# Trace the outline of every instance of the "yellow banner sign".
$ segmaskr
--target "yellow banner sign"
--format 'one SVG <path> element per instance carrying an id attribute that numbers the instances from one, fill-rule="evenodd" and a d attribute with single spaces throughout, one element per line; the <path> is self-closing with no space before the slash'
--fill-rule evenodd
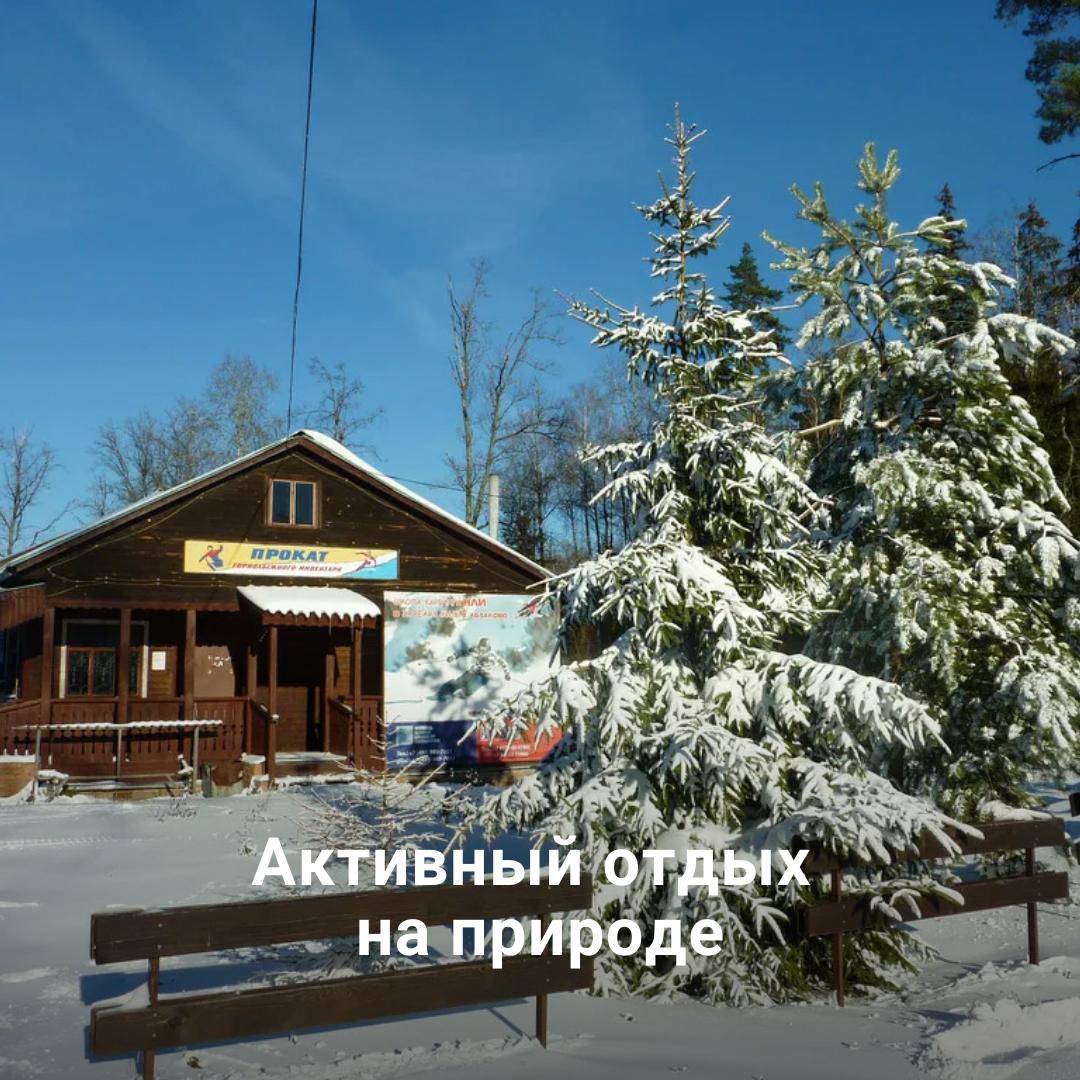
<path id="1" fill-rule="evenodd" d="M 337 548 L 307 546 L 293 542 L 274 545 L 263 542 L 226 543 L 201 540 L 186 540 L 184 550 L 184 570 L 188 573 L 220 575 L 301 577 L 309 580 L 340 579 L 397 580 L 398 576 L 398 551 L 386 549 Z"/>

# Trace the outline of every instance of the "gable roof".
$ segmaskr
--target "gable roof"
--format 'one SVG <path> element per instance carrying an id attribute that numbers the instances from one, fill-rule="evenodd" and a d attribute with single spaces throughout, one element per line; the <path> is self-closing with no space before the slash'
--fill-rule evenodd
<path id="1" fill-rule="evenodd" d="M 308 429 L 301 429 L 259 449 L 166 490 L 152 495 L 8 558 L 0 563 L 0 586 L 4 579 L 40 561 L 46 556 L 146 513 L 154 511 L 178 499 L 208 486 L 218 480 L 241 472 L 287 449 L 302 448 L 330 458 L 364 480 L 385 492 L 396 496 L 426 517 L 435 518 L 476 545 L 490 550 L 541 580 L 550 576 L 550 572 L 528 558 L 384 474 L 337 441 L 322 433 Z"/>

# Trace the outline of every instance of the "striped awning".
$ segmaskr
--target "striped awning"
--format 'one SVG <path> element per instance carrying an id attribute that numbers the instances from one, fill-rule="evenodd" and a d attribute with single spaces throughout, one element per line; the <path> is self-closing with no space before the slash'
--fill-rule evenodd
<path id="1" fill-rule="evenodd" d="M 347 627 L 376 626 L 381 616 L 380 609 L 373 601 L 349 588 L 329 586 L 253 586 L 239 586 L 237 592 L 242 599 L 260 612 L 264 625 L 348 626 Z"/>

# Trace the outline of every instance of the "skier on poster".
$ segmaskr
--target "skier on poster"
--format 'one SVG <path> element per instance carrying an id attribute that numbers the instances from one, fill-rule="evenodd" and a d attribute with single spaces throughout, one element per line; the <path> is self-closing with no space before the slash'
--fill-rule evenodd
<path id="1" fill-rule="evenodd" d="M 487 637 L 482 637 L 474 645 L 455 655 L 448 657 L 448 661 L 455 661 L 459 662 L 472 659 L 468 668 L 457 677 L 442 684 L 436 693 L 436 699 L 442 703 L 454 697 L 467 698 L 489 682 L 491 675 L 496 668 L 502 671 L 504 679 L 510 680 L 511 674 L 510 665 L 492 646 Z"/>

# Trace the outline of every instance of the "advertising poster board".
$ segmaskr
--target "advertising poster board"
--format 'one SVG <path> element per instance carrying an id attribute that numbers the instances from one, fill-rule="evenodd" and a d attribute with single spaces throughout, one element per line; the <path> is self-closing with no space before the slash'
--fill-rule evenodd
<path id="1" fill-rule="evenodd" d="M 464 765 L 538 761 L 556 740 L 549 739 L 539 746 L 521 737 L 508 746 L 505 739 L 468 733 L 474 723 L 531 684 L 553 674 L 558 613 L 549 606 L 538 605 L 536 596 L 519 595 L 386 592 L 384 607 L 384 685 L 389 767 L 399 767 L 415 762 Z"/>
<path id="2" fill-rule="evenodd" d="M 394 550 L 298 546 L 294 543 L 275 546 L 262 542 L 255 543 L 247 541 L 231 543 L 202 540 L 186 540 L 184 547 L 184 569 L 186 573 L 200 574 L 289 577 L 300 577 L 313 580 L 344 579 L 396 580 L 398 576 L 398 552 Z"/>

